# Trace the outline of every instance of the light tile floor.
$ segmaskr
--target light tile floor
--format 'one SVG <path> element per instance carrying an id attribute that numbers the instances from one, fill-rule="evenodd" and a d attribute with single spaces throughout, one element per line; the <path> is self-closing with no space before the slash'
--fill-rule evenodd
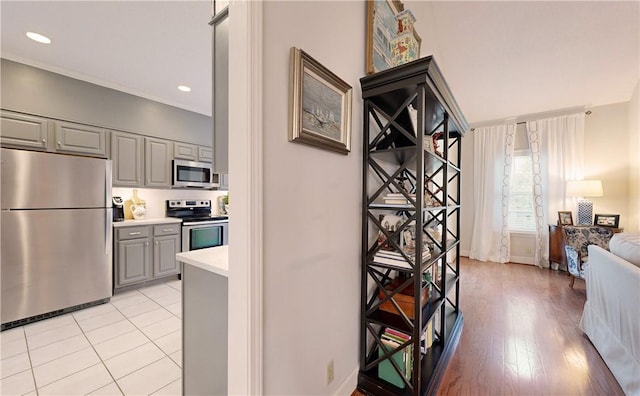
<path id="1" fill-rule="evenodd" d="M 117 294 L 108 303 L 5 331 L 0 334 L 1 345 L 0 350 L 0 395 L 181 395 L 181 281 L 173 280 L 168 282 Z"/>

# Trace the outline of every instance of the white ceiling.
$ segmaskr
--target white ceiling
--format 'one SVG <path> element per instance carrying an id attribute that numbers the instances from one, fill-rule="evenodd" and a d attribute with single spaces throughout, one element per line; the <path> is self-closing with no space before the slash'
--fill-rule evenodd
<path id="1" fill-rule="evenodd" d="M 211 115 L 212 65 L 211 27 L 207 24 L 211 18 L 211 1 L 10 1 L 2 0 L 0 5 L 1 21 L 1 57 L 28 64 L 207 115 Z M 25 37 L 26 31 L 34 31 L 52 38 L 52 45 L 42 45 Z M 177 85 L 185 85 L 193 88 L 190 93 L 178 91 Z"/>
<path id="2" fill-rule="evenodd" d="M 430 46 L 465 116 L 472 123 L 582 106 L 591 106 L 628 101 L 640 77 L 640 2 L 545 1 L 523 2 L 462 2 L 452 1 L 430 2 L 406 1 L 418 20 L 417 26 L 427 26 L 420 32 L 425 47 Z M 211 115 L 211 33 L 208 24 L 211 14 L 211 1 L 113 1 L 103 2 L 73 1 L 69 2 L 51 1 L 35 2 L 1 0 L 1 53 L 3 57 L 50 70 L 204 114 Z M 24 36 L 27 29 L 50 36 L 54 43 L 47 46 L 33 42 Z M 179 84 L 191 86 L 193 92 L 186 94 L 176 90 Z"/>

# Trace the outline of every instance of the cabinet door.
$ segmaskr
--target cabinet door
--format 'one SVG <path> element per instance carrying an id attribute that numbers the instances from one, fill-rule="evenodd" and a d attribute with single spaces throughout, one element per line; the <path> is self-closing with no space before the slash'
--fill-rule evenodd
<path id="1" fill-rule="evenodd" d="M 142 167 L 142 138 L 136 135 L 123 132 L 111 131 L 111 154 L 113 174 L 112 178 L 114 186 L 131 187 L 136 187 L 141 185 Z"/>
<path id="2" fill-rule="evenodd" d="M 220 183 L 219 190 L 229 190 L 229 174 L 227 173 L 222 173 L 224 174 L 220 174 Z"/>
<path id="3" fill-rule="evenodd" d="M 85 125 L 66 122 L 61 122 L 55 121 L 55 152 L 78 154 L 84 154 L 96 157 L 107 158 L 106 131 L 103 129 Z"/>
<path id="4" fill-rule="evenodd" d="M 175 274 L 179 273 L 178 264 L 176 260 L 176 254 L 180 252 L 180 235 L 170 235 L 168 236 L 154 237 L 153 275 L 155 277 L 159 277 Z"/>
<path id="5" fill-rule="evenodd" d="M 173 157 L 176 159 L 182 159 L 192 161 L 196 161 L 198 152 L 196 145 L 178 142 L 174 142 L 174 150 Z"/>
<path id="6" fill-rule="evenodd" d="M 171 187 L 171 156 L 173 152 L 172 142 L 158 139 L 145 138 L 145 185 L 151 187 Z"/>
<path id="7" fill-rule="evenodd" d="M 213 28 L 214 55 L 213 56 L 213 110 L 214 132 L 214 171 L 220 173 L 224 173 L 228 172 L 228 95 L 229 90 L 228 83 L 228 67 L 229 59 L 228 40 L 229 20 L 228 16 L 217 21 Z"/>
<path id="8" fill-rule="evenodd" d="M 117 248 L 116 287 L 119 287 L 145 281 L 150 279 L 150 253 L 149 238 L 121 241 L 117 241 Z"/>
<path id="9" fill-rule="evenodd" d="M 198 149 L 198 161 L 202 162 L 206 162 L 210 163 L 213 162 L 213 150 L 211 147 L 199 146 Z"/>
<path id="10" fill-rule="evenodd" d="M 550 263 L 556 263 L 566 265 L 566 256 L 564 250 L 564 237 L 562 228 L 563 227 L 549 224 L 549 259 Z"/>
<path id="11" fill-rule="evenodd" d="M 46 150 L 48 137 L 48 120 L 43 118 L 6 111 L 1 111 L 0 138 L 0 142 L 3 147 L 13 147 Z"/>

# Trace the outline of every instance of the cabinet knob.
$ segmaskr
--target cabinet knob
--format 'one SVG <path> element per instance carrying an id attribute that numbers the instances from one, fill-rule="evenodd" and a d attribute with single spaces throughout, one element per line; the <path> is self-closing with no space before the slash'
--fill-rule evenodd
<path id="1" fill-rule="evenodd" d="M 145 242 L 145 246 L 149 246 L 149 243 L 147 242 Z"/>
<path id="2" fill-rule="evenodd" d="M 46 144 L 46 139 L 42 139 L 42 143 L 45 144 Z"/>
<path id="3" fill-rule="evenodd" d="M 59 141 L 57 141 L 57 145 L 60 147 L 61 146 L 61 142 Z"/>
<path id="4" fill-rule="evenodd" d="M 158 245 L 158 242 L 156 240 L 155 245 Z"/>

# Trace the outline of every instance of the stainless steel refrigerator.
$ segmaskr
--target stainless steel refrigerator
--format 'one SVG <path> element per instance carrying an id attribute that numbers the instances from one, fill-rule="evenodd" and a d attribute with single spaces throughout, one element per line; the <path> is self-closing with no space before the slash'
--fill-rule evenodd
<path id="1" fill-rule="evenodd" d="M 2 148 L 0 155 L 0 192 L 1 308 L 0 315 L 3 329 L 99 302 L 107 301 L 112 295 L 112 247 L 111 160 L 100 159 Z"/>

